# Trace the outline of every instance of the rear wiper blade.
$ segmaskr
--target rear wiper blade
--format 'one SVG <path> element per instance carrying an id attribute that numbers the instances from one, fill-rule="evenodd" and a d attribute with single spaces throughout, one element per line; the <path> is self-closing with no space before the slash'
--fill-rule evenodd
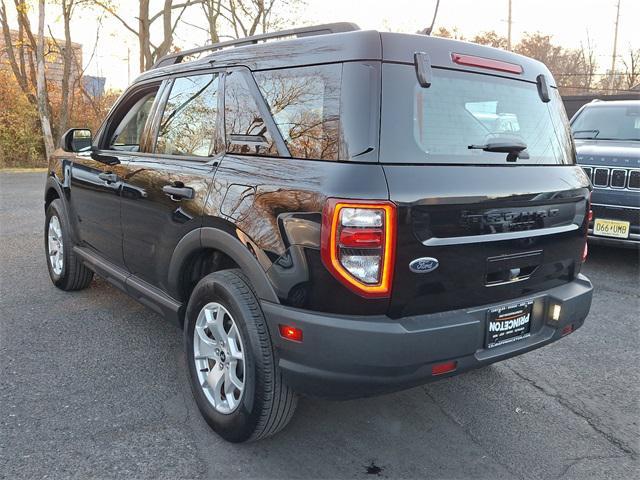
<path id="1" fill-rule="evenodd" d="M 487 152 L 508 153 L 506 161 L 515 162 L 518 158 L 523 159 L 530 159 L 529 155 L 526 151 L 527 145 L 522 141 L 515 139 L 495 139 L 485 144 L 475 145 L 469 145 L 467 149 L 479 149 Z"/>
<path id="2" fill-rule="evenodd" d="M 590 130 L 577 130 L 572 132 L 574 138 L 583 139 L 594 139 L 599 135 L 600 131 L 596 129 L 592 129 Z M 593 135 L 589 136 L 585 136 L 577 137 L 578 134 L 583 134 L 585 133 L 590 133 Z"/>

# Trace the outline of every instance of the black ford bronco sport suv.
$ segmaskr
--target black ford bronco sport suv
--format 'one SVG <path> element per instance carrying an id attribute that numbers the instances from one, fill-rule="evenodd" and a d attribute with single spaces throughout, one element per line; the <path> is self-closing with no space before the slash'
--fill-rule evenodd
<path id="1" fill-rule="evenodd" d="M 298 393 L 329 398 L 352 398 L 402 389 L 476 368 L 549 344 L 581 326 L 590 308 L 593 286 L 580 272 L 586 250 L 591 182 L 578 165 L 566 115 L 550 72 L 539 62 L 508 52 L 463 42 L 415 35 L 361 31 L 351 24 L 331 24 L 253 37 L 170 55 L 142 75 L 123 93 L 94 137 L 88 130 L 71 129 L 50 161 L 45 193 L 45 246 L 52 283 L 65 291 L 88 287 L 94 271 L 153 310 L 183 325 L 189 377 L 198 407 L 212 428 L 228 441 L 240 442 L 269 436 L 285 426 L 294 412 Z"/>
<path id="2" fill-rule="evenodd" d="M 594 188 L 592 198 L 593 217 L 589 229 L 589 242 L 596 244 L 602 244 L 628 248 L 640 249 L 640 93 L 637 100 L 611 101 L 594 101 L 583 106 L 572 118 L 571 123 L 577 151 L 577 160 L 591 180 Z"/>

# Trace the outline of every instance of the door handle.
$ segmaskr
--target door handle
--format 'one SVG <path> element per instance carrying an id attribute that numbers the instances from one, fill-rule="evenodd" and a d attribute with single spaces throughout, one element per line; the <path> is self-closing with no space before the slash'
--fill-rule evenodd
<path id="1" fill-rule="evenodd" d="M 98 175 L 98 178 L 108 183 L 114 183 L 118 181 L 119 179 L 117 175 L 113 173 L 107 172 L 103 172 Z"/>
<path id="2" fill-rule="evenodd" d="M 173 200 L 190 199 L 194 198 L 194 192 L 193 188 L 189 187 L 182 187 L 171 185 L 165 185 L 162 189 L 164 193 L 168 195 Z"/>

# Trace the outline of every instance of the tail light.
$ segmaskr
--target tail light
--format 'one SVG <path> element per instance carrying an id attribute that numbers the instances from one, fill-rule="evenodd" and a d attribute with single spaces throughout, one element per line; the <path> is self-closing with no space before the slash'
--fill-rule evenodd
<path id="1" fill-rule="evenodd" d="M 386 201 L 356 201 L 329 199 L 326 204 L 323 213 L 321 252 L 324 265 L 337 279 L 354 292 L 370 299 L 390 296 L 394 263 L 396 234 L 396 208 L 393 203 Z"/>

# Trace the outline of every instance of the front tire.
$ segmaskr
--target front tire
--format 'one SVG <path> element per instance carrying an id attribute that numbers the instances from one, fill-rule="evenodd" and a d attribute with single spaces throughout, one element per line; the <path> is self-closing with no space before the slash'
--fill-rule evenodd
<path id="1" fill-rule="evenodd" d="M 196 285 L 188 304 L 185 321 L 185 346 L 191 387 L 200 412 L 212 429 L 225 439 L 232 442 L 241 442 L 261 439 L 273 435 L 286 426 L 295 411 L 297 397 L 291 389 L 283 383 L 281 374 L 276 364 L 273 349 L 264 316 L 257 299 L 246 278 L 239 270 L 224 270 L 207 275 Z"/>
<path id="2" fill-rule="evenodd" d="M 85 289 L 92 282 L 93 272 L 83 265 L 72 249 L 73 245 L 70 235 L 70 225 L 62 203 L 59 199 L 54 199 L 46 209 L 44 239 L 48 270 L 51 280 L 56 287 L 66 291 Z"/>

